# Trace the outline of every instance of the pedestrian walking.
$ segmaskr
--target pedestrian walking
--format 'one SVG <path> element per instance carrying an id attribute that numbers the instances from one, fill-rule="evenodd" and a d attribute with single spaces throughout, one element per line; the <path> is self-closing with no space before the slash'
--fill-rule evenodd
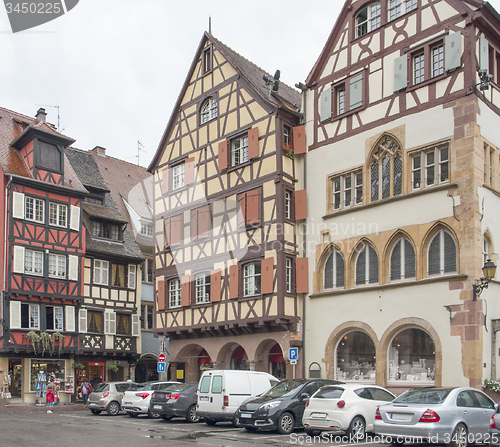
<path id="1" fill-rule="evenodd" d="M 47 387 L 46 397 L 47 407 L 47 413 L 53 413 L 53 408 L 55 400 L 55 394 L 57 389 L 55 383 L 54 385 L 54 380 L 51 376 L 49 383 Z"/>
<path id="2" fill-rule="evenodd" d="M 88 397 L 92 389 L 91 388 L 91 384 L 86 380 L 88 379 L 84 378 L 81 385 L 81 392 L 84 405 L 84 409 L 87 405 Z"/>

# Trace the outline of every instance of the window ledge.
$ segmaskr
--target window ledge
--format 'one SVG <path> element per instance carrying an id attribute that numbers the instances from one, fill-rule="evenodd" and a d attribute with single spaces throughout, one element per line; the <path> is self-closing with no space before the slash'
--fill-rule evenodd
<path id="1" fill-rule="evenodd" d="M 420 189 L 396 196 L 378 200 L 362 205 L 357 205 L 350 207 L 346 209 L 335 211 L 331 211 L 322 217 L 323 219 L 327 219 L 352 212 L 369 208 L 413 197 L 440 191 L 457 188 L 459 186 L 455 183 L 447 183 L 445 184 L 439 185 Z"/>
<path id="2" fill-rule="evenodd" d="M 399 90 L 398 92 L 405 91 L 408 93 L 416 90 L 419 88 L 424 87 L 435 82 L 437 82 L 449 76 L 449 72 L 446 71 L 442 74 L 423 81 L 417 84 L 410 84 L 404 89 Z"/>
<path id="3" fill-rule="evenodd" d="M 481 185 L 486 189 L 490 191 L 497 196 L 500 197 L 500 191 L 494 188 L 489 185 L 485 184 Z"/>
<path id="4" fill-rule="evenodd" d="M 458 274 L 448 275 L 428 277 L 418 280 L 414 280 L 400 281 L 383 284 L 375 284 L 371 286 L 360 286 L 349 289 L 338 289 L 340 290 L 333 289 L 316 293 L 309 295 L 310 298 L 318 298 L 335 296 L 340 295 L 384 289 L 392 289 L 440 282 L 449 281 L 463 281 L 468 279 L 468 275 Z"/>

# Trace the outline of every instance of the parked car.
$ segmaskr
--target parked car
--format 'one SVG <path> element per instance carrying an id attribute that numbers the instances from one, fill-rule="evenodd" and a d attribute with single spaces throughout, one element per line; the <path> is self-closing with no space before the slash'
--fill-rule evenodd
<path id="1" fill-rule="evenodd" d="M 266 391 L 280 381 L 276 378 L 266 372 L 235 370 L 211 370 L 203 373 L 198 386 L 197 395 L 197 414 L 209 425 L 214 425 L 219 421 L 231 420 L 236 427 L 235 414 L 241 403 L 248 398 L 254 397 Z"/>
<path id="2" fill-rule="evenodd" d="M 454 447 L 464 447 L 469 443 L 483 443 L 489 433 L 490 419 L 496 410 L 495 403 L 484 393 L 474 388 L 465 387 L 451 388 L 441 387 L 439 388 L 419 388 L 409 390 L 398 397 L 391 403 L 381 406 L 377 409 L 374 424 L 375 434 L 391 436 L 393 444 L 402 444 L 406 442 L 429 442 L 433 444 L 442 443 L 449 444 Z"/>
<path id="3" fill-rule="evenodd" d="M 308 399 L 312 395 L 321 387 L 327 385 L 340 384 L 336 381 L 320 379 L 315 380 L 295 379 L 280 382 L 266 392 L 255 398 L 247 400 L 241 404 L 236 414 L 238 426 L 243 427 L 249 431 L 256 431 L 260 428 L 273 429 L 277 430 L 280 434 L 288 434 L 292 432 L 294 428 L 302 426 L 302 416 Z"/>
<path id="4" fill-rule="evenodd" d="M 198 383 L 181 383 L 172 385 L 164 389 L 159 389 L 152 394 L 150 405 L 151 411 L 158 413 L 164 420 L 169 420 L 175 417 L 183 417 L 189 422 L 194 423 L 199 422 L 200 418 L 196 412 L 196 394 Z"/>
<path id="5" fill-rule="evenodd" d="M 497 410 L 492 416 L 490 422 L 489 437 L 484 441 L 493 446 L 500 446 L 500 405 L 496 404 Z"/>
<path id="6" fill-rule="evenodd" d="M 376 410 L 378 406 L 392 401 L 397 397 L 385 389 L 374 385 L 353 384 L 334 385 L 322 387 L 311 397 L 306 405 L 302 421 L 307 434 L 313 436 L 319 435 L 323 431 L 339 430 L 344 431 L 353 439 L 360 440 L 365 437 L 365 433 L 373 431 L 373 424 Z"/>
<path id="7" fill-rule="evenodd" d="M 150 408 L 150 402 L 153 392 L 164 389 L 177 382 L 168 381 L 164 382 L 160 382 L 151 382 L 140 384 L 136 384 L 132 386 L 124 393 L 122 403 L 122 409 L 125 410 L 130 417 L 136 417 L 140 414 L 147 414 L 149 418 L 158 418 L 161 416 Z"/>
<path id="8" fill-rule="evenodd" d="M 135 383 L 129 382 L 102 382 L 95 387 L 93 392 L 89 395 L 88 402 L 88 407 L 93 414 L 97 415 L 104 411 L 113 416 L 117 415 L 121 409 L 123 394 Z"/>

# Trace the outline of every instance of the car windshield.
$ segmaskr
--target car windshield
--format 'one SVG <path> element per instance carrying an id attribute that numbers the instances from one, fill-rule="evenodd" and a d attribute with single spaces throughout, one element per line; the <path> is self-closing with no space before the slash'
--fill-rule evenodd
<path id="1" fill-rule="evenodd" d="M 409 390 L 398 397 L 392 403 L 403 403 L 426 404 L 438 404 L 444 401 L 451 391 L 451 389 L 443 388 L 444 389 L 432 388 L 423 388 L 419 389 L 415 389 Z"/>
<path id="2" fill-rule="evenodd" d="M 290 381 L 283 381 L 279 383 L 260 396 L 261 397 L 268 397 L 275 398 L 284 396 L 289 394 L 293 391 L 305 383 L 303 380 L 292 380 Z"/>
<path id="3" fill-rule="evenodd" d="M 105 383 L 101 383 L 97 385 L 94 390 L 96 392 L 102 392 L 109 391 L 109 384 Z"/>
<path id="4" fill-rule="evenodd" d="M 128 391 L 151 390 L 151 385 L 137 384 L 132 384 L 128 389 Z"/>
<path id="5" fill-rule="evenodd" d="M 324 387 L 319 390 L 314 396 L 314 398 L 336 399 L 340 398 L 345 390 L 343 388 L 335 387 Z"/>

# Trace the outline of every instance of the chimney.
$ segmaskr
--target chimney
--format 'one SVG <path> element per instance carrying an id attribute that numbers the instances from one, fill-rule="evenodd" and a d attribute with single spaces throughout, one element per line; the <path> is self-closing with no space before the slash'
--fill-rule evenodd
<path id="1" fill-rule="evenodd" d="M 39 108 L 39 109 L 37 112 L 36 116 L 35 116 L 38 122 L 46 122 L 46 118 L 47 114 L 44 108 Z"/>
<path id="2" fill-rule="evenodd" d="M 105 156 L 106 154 L 106 149 L 102 147 L 98 146 L 91 150 L 97 153 L 97 154 L 101 156 Z"/>

